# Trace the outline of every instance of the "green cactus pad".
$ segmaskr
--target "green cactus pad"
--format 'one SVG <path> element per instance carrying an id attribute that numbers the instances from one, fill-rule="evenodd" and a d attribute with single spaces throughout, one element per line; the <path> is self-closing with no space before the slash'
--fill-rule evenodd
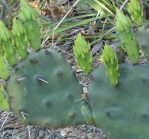
<path id="1" fill-rule="evenodd" d="M 108 139 L 145 139 L 149 138 L 149 82 L 149 65 L 137 65 L 133 66 L 128 64 L 121 64 L 119 67 L 120 75 L 119 82 L 118 86 L 114 87 L 111 86 L 108 78 L 106 75 L 105 71 L 104 66 L 99 67 L 98 69 L 93 72 L 92 76 L 92 80 L 89 86 L 89 98 L 92 109 L 93 115 L 97 124 L 100 128 L 104 130 L 108 137 Z"/>
<path id="2" fill-rule="evenodd" d="M 144 55 L 148 60 L 149 58 L 149 26 L 147 25 L 145 25 L 139 28 L 138 29 L 136 33 L 138 43 L 140 48 L 144 54 Z"/>
<path id="3" fill-rule="evenodd" d="M 10 107 L 14 114 L 21 119 L 23 118 L 22 114 L 24 113 L 27 123 L 38 125 L 46 127 L 57 127 L 61 126 L 70 125 L 80 124 L 85 122 L 83 117 L 81 114 L 81 101 L 76 101 L 81 98 L 82 89 L 77 80 L 75 76 L 73 76 L 73 72 L 71 68 L 64 60 L 61 55 L 53 50 L 42 50 L 38 52 L 29 56 L 28 59 L 19 64 L 15 68 L 15 70 L 9 80 L 8 79 L 7 90 L 10 102 Z"/>

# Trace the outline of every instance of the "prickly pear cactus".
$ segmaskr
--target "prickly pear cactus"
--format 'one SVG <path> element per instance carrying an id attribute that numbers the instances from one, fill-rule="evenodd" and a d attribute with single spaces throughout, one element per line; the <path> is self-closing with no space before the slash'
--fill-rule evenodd
<path id="1" fill-rule="evenodd" d="M 104 47 L 103 53 L 101 57 L 105 66 L 106 70 L 106 73 L 107 75 L 110 79 L 113 86 L 116 86 L 118 82 L 119 75 L 118 68 L 118 60 L 117 56 L 115 52 L 110 46 L 106 45 Z"/>
<path id="2" fill-rule="evenodd" d="M 140 1 L 138 0 L 130 0 L 130 1 L 127 6 L 128 12 L 130 13 L 131 17 L 131 18 L 136 25 L 141 26 L 143 22 L 143 9 Z"/>
<path id="3" fill-rule="evenodd" d="M 24 29 L 23 25 L 19 19 L 14 18 L 13 20 L 12 31 L 13 39 L 13 43 L 15 47 L 17 53 L 20 58 L 21 59 L 25 59 L 27 56 L 27 47 L 26 49 L 27 44 L 25 34 L 25 29 Z"/>
<path id="4" fill-rule="evenodd" d="M 121 64 L 119 67 L 120 75 L 119 84 L 115 87 L 110 86 L 109 78 L 105 75 L 105 71 L 104 66 L 103 66 L 93 72 L 92 76 L 92 80 L 89 86 L 89 101 L 91 105 L 92 109 L 93 115 L 98 126 L 100 126 L 104 131 L 108 137 L 108 139 L 147 139 L 149 136 L 149 108 L 148 110 L 149 102 L 149 91 L 148 93 L 149 87 L 149 65 L 137 65 L 133 66 L 129 64 Z"/>
<path id="5" fill-rule="evenodd" d="M 0 85 L 0 110 L 7 111 L 9 111 L 9 106 L 8 99 L 6 94 L 7 94 L 5 90 L 4 91 L 4 87 Z"/>
<path id="6" fill-rule="evenodd" d="M 90 52 L 90 44 L 86 42 L 85 38 L 82 36 L 80 35 L 82 34 L 78 34 L 74 43 L 73 50 L 75 57 L 76 61 L 81 68 L 85 73 L 90 73 L 92 69 L 92 60 L 93 62 L 92 56 Z"/>
<path id="7" fill-rule="evenodd" d="M 0 78 L 4 80 L 8 79 L 9 75 L 9 71 L 7 66 L 5 62 L 5 58 L 4 60 L 3 55 L 0 51 Z"/>
<path id="8" fill-rule="evenodd" d="M 3 53 L 3 57 L 5 56 L 10 65 L 15 65 L 17 63 L 15 54 L 14 53 L 14 48 L 12 44 L 11 35 L 10 33 L 3 22 L 1 20 L 0 23 L 0 48 L 1 46 L 0 50 L 2 55 Z"/>
<path id="9" fill-rule="evenodd" d="M 118 9 L 116 9 L 116 20 L 115 24 L 117 33 L 119 34 L 119 38 L 123 46 L 123 47 L 127 53 L 130 60 L 131 60 L 132 64 L 137 64 L 139 60 L 139 48 L 134 34 L 132 30 L 131 29 L 131 22 L 128 16 L 125 16 L 123 12 Z"/>
<path id="10" fill-rule="evenodd" d="M 76 101 L 81 98 L 82 89 L 72 72 L 71 68 L 63 59 L 58 53 L 52 50 L 42 50 L 37 53 L 31 55 L 24 61 L 16 66 L 14 72 L 8 81 L 7 88 L 8 95 L 9 97 L 10 107 L 14 114 L 21 119 L 23 119 L 23 114 L 28 124 L 29 123 L 46 127 L 56 127 L 60 126 L 80 124 L 85 122 L 80 110 L 81 106 L 81 101 Z"/>
<path id="11" fill-rule="evenodd" d="M 137 40 L 140 48 L 143 52 L 145 57 L 148 59 L 149 59 L 149 26 L 148 25 L 144 25 L 144 26 L 138 28 L 137 32 L 136 33 Z"/>
<path id="12" fill-rule="evenodd" d="M 19 15 L 20 19 L 24 22 L 23 23 L 26 33 L 26 35 L 31 45 L 31 46 L 34 50 L 38 50 L 40 47 L 41 42 L 40 37 L 40 29 L 36 19 L 36 13 L 34 9 L 32 9 L 26 0 L 20 0 L 20 11 Z"/>

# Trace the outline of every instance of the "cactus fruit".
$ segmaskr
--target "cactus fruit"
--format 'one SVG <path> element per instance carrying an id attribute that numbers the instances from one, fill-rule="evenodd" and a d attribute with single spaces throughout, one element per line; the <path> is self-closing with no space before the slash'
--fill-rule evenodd
<path id="1" fill-rule="evenodd" d="M 137 64 L 139 60 L 139 48 L 134 34 L 131 29 L 131 22 L 129 18 L 130 17 L 125 16 L 123 12 L 118 9 L 116 9 L 116 21 L 115 23 L 117 32 L 118 32 L 120 40 L 124 48 L 127 53 L 130 60 L 131 60 L 132 64 Z"/>
<path id="2" fill-rule="evenodd" d="M 85 38 L 82 36 L 80 35 L 82 34 L 78 34 L 74 43 L 73 50 L 76 61 L 81 68 L 85 73 L 90 73 L 92 69 L 92 60 L 93 62 L 92 56 L 90 52 L 90 44 L 86 42 Z"/>
<path id="3" fill-rule="evenodd" d="M 4 49 L 0 51 L 4 51 L 2 53 L 4 52 L 6 56 L 6 58 L 10 65 L 15 65 L 17 63 L 16 58 L 16 56 L 14 54 L 14 49 L 12 45 L 12 42 L 10 33 L 3 22 L 1 20 L 0 23 L 0 45 L 3 47 L 0 49 Z"/>
<path id="4" fill-rule="evenodd" d="M 16 50 L 18 54 L 21 58 L 21 59 L 25 59 L 27 56 L 27 51 L 26 44 L 27 46 L 25 36 L 25 30 L 20 20 L 15 18 L 13 20 L 12 30 L 13 38 L 13 42 L 16 48 Z"/>
<path id="5" fill-rule="evenodd" d="M 110 46 L 106 45 L 105 44 L 103 51 L 103 53 L 101 57 L 105 66 L 106 69 L 106 73 L 107 75 L 110 79 L 113 86 L 116 86 L 118 82 L 119 75 L 118 68 L 118 60 L 117 56 L 115 52 Z"/>
<path id="6" fill-rule="evenodd" d="M 101 127 L 100 128 L 104 130 L 104 131 L 110 139 L 147 139 L 149 136 L 149 108 L 148 110 L 149 102 L 149 91 L 148 93 L 149 87 L 149 65 L 136 65 L 134 66 L 130 64 L 120 64 L 119 67 L 120 74 L 119 83 L 116 87 L 113 87 L 109 85 L 109 81 L 107 77 L 105 75 L 105 71 L 104 66 L 99 67 L 98 69 L 93 72 L 92 76 L 92 80 L 89 86 L 89 101 L 91 105 L 93 114 L 95 120 L 97 125 Z"/>
<path id="7" fill-rule="evenodd" d="M 149 25 L 145 25 L 143 26 L 138 28 L 137 32 L 136 33 L 137 40 L 140 48 L 144 54 L 144 55 L 149 61 Z"/>
<path id="8" fill-rule="evenodd" d="M 140 0 L 130 0 L 130 1 L 127 6 L 128 11 L 130 14 L 132 20 L 137 26 L 141 26 L 143 22 L 143 9 L 140 2 L 138 1 Z"/>
<path id="9" fill-rule="evenodd" d="M 20 11 L 19 15 L 20 19 L 24 22 L 23 23 L 26 33 L 26 35 L 31 45 L 31 46 L 34 50 L 38 50 L 40 47 L 41 42 L 40 37 L 40 31 L 39 26 L 36 20 L 36 14 L 35 10 L 30 7 L 26 0 L 20 0 Z"/>
<path id="10" fill-rule="evenodd" d="M 8 81 L 6 89 L 7 89 L 10 105 L 11 110 L 13 111 L 16 116 L 23 120 L 22 115 L 24 114 L 26 118 L 27 123 L 29 123 L 46 127 L 54 127 L 84 123 L 84 119 L 82 115 L 80 110 L 81 106 L 81 101 L 75 101 L 81 98 L 82 89 L 73 74 L 70 66 L 63 60 L 62 56 L 53 50 L 42 50 L 37 53 L 30 55 L 27 59 L 16 66 L 14 72 Z"/>

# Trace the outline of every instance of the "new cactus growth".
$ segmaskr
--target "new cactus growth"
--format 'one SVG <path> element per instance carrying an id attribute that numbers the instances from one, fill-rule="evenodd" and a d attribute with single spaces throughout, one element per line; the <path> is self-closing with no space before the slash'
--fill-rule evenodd
<path id="1" fill-rule="evenodd" d="M 116 9 L 116 19 L 115 26 L 117 31 L 119 32 L 123 32 L 130 29 L 132 25 L 132 23 L 129 17 L 124 15 L 124 13 L 117 8 Z"/>
<path id="2" fill-rule="evenodd" d="M 128 56 L 131 61 L 132 64 L 137 64 L 139 60 L 139 48 L 136 38 L 134 34 L 131 30 L 126 30 L 128 31 L 122 32 L 119 34 L 119 37 L 124 48 L 127 52 Z"/>
<path id="3" fill-rule="evenodd" d="M 92 56 L 90 52 L 90 44 L 86 42 L 85 38 L 82 36 L 80 35 L 82 34 L 78 34 L 74 43 L 73 50 L 76 61 L 83 71 L 87 73 L 90 73 L 92 69 Z"/>
<path id="4" fill-rule="evenodd" d="M 130 1 L 127 6 L 128 12 L 130 13 L 132 21 L 136 24 L 136 25 L 141 26 L 143 22 L 143 9 L 139 1 L 140 0 L 130 0 Z"/>
<path id="5" fill-rule="evenodd" d="M 3 87 L 3 86 L 0 85 L 0 110 L 7 111 L 9 110 L 9 105 L 8 100 L 6 96 L 7 93 L 5 91 Z"/>
<path id="6" fill-rule="evenodd" d="M 4 80 L 7 80 L 9 76 L 9 71 L 5 62 L 5 60 L 0 52 L 0 78 Z"/>
<path id="7" fill-rule="evenodd" d="M 16 48 L 16 50 L 18 54 L 21 58 L 21 59 L 25 59 L 27 56 L 27 50 L 26 46 L 27 46 L 25 35 L 26 37 L 25 32 L 25 30 L 20 20 L 15 18 L 13 19 L 12 32 L 13 38 L 13 42 Z"/>
<path id="8" fill-rule="evenodd" d="M 0 44 L 1 48 L 0 52 L 5 54 L 6 58 L 10 65 L 15 65 L 17 63 L 15 54 L 14 53 L 14 49 L 13 47 L 10 33 L 3 22 L 1 20 L 0 22 Z"/>
<path id="9" fill-rule="evenodd" d="M 110 46 L 106 45 L 105 44 L 103 51 L 102 57 L 101 57 L 105 66 L 106 70 L 106 73 L 110 79 L 113 86 L 116 86 L 118 82 L 119 75 L 118 68 L 118 61 L 117 56 L 115 52 Z"/>
<path id="10" fill-rule="evenodd" d="M 89 102 L 92 108 L 93 115 L 97 125 L 102 129 L 103 129 L 109 139 L 147 139 L 149 136 L 149 112 L 148 108 L 149 104 L 149 94 L 148 89 L 149 91 L 149 84 L 148 86 L 149 80 L 149 65 L 136 65 L 134 66 L 130 64 L 123 64 L 119 65 L 119 70 L 120 74 L 119 83 L 116 87 L 113 87 L 109 85 L 109 80 L 105 75 L 105 70 L 104 66 L 100 66 L 98 69 L 93 72 L 92 76 L 92 80 L 89 86 Z"/>
<path id="11" fill-rule="evenodd" d="M 118 9 L 116 9 L 116 21 L 115 25 L 116 27 L 116 31 L 118 32 L 120 40 L 132 63 L 133 64 L 137 64 L 139 60 L 139 48 L 134 34 L 131 29 L 131 22 L 128 16 L 125 16 L 123 12 Z"/>
<path id="12" fill-rule="evenodd" d="M 31 45 L 31 46 L 34 50 L 38 50 L 40 47 L 41 42 L 40 39 L 40 31 L 39 26 L 36 20 L 36 14 L 35 10 L 30 7 L 26 0 L 20 0 L 20 11 L 19 16 L 20 18 L 23 22 L 26 33 L 26 35 Z"/>
<path id="13" fill-rule="evenodd" d="M 85 122 L 80 110 L 81 106 L 81 101 L 76 101 L 81 98 L 82 89 L 76 79 L 73 75 L 71 68 L 63 59 L 58 53 L 52 50 L 42 50 L 30 56 L 24 61 L 16 66 L 14 72 L 11 77 L 8 81 L 7 86 L 7 90 L 9 98 L 10 107 L 14 114 L 21 119 L 23 119 L 22 115 L 25 113 L 26 121 L 29 123 L 42 126 L 53 127 L 63 126 L 67 125 L 80 124 Z"/>

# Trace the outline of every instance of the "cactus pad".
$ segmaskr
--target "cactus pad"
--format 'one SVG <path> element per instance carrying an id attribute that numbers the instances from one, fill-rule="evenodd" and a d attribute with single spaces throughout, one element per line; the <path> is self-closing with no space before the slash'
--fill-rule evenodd
<path id="1" fill-rule="evenodd" d="M 138 31 L 136 33 L 138 43 L 140 48 L 144 54 L 144 55 L 148 60 L 149 58 L 149 25 L 145 25 L 143 26 L 138 28 Z"/>
<path id="2" fill-rule="evenodd" d="M 71 67 L 65 62 L 61 55 L 56 52 L 52 50 L 42 50 L 38 52 L 29 56 L 28 59 L 17 65 L 8 82 L 7 86 L 7 90 L 10 102 L 10 107 L 14 114 L 22 120 L 23 114 L 27 122 L 32 124 L 49 127 L 55 127 L 68 125 L 72 125 L 84 123 L 84 119 L 81 114 L 80 108 L 81 104 L 81 101 L 75 101 L 81 98 L 82 89 L 76 79 L 73 75 Z"/>
<path id="3" fill-rule="evenodd" d="M 128 64 L 121 64 L 119 67 L 120 75 L 119 82 L 118 86 L 114 87 L 110 86 L 110 82 L 107 76 L 106 77 L 104 66 L 101 67 L 93 72 L 92 76 L 92 80 L 89 86 L 89 98 L 92 109 L 93 115 L 98 126 L 99 126 L 106 132 L 109 139 L 147 139 L 149 136 L 149 108 L 148 110 L 149 104 L 149 91 L 148 93 L 149 87 L 149 65 L 137 65 L 133 66 Z"/>

